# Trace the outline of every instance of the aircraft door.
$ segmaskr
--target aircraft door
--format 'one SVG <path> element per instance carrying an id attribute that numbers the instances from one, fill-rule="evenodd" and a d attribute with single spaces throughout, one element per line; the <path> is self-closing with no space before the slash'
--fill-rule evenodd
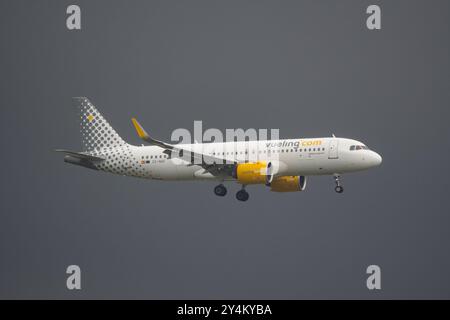
<path id="1" fill-rule="evenodd" d="M 335 138 L 331 139 L 330 138 L 329 147 L 329 153 L 328 158 L 331 159 L 338 159 L 338 146 L 339 140 Z"/>

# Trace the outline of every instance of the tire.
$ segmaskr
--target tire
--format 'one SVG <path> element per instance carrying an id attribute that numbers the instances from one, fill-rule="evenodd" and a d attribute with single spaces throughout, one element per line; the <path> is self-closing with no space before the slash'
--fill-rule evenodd
<path id="1" fill-rule="evenodd" d="M 248 200 L 249 198 L 249 194 L 245 190 L 241 190 L 236 193 L 236 199 L 240 201 L 244 201 L 244 202 Z"/>
<path id="2" fill-rule="evenodd" d="M 215 195 L 223 197 L 224 196 L 227 194 L 227 190 L 223 184 L 221 184 L 217 186 L 214 189 L 214 191 Z"/>
<path id="3" fill-rule="evenodd" d="M 335 192 L 339 193 L 343 193 L 344 189 L 342 186 L 336 186 L 335 188 Z"/>

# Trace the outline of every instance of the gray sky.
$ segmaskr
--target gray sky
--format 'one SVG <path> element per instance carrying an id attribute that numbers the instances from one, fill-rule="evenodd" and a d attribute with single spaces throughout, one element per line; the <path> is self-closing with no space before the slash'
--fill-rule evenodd
<path id="1" fill-rule="evenodd" d="M 301 298 L 450 298 L 449 189 L 449 39 L 450 3 L 443 1 L 190 1 L 77 1 L 82 11 L 82 31 L 68 31 L 65 24 L 67 1 L 0 1 L 1 148 L 0 298 L 210 298 L 296 299 Z M 175 183 L 143 180 L 105 174 L 65 164 L 53 148 L 79 149 L 81 145 L 76 113 L 71 106 L 71 96 L 88 96 L 126 142 L 140 144 L 129 119 L 136 115 L 147 130 L 158 139 L 169 140 L 173 128 L 192 128 L 194 120 L 202 120 L 205 128 L 280 128 L 281 138 L 337 136 L 359 139 L 383 156 L 383 166 L 370 171 L 343 176 L 344 194 L 335 194 L 332 177 L 310 177 L 306 192 L 285 194 L 271 193 L 265 186 L 249 186 L 250 200 L 242 204 L 233 197 L 239 186 L 230 183 L 228 196 L 220 198 L 213 194 L 214 183 L 200 182 Z M 382 8 L 382 30 L 370 32 L 365 25 L 367 5 L 377 3 Z M 382 267 L 382 291 L 367 291 L 365 269 L 372 263 Z M 65 289 L 67 265 L 78 264 L 82 271 L 82 291 L 75 292 Z"/>

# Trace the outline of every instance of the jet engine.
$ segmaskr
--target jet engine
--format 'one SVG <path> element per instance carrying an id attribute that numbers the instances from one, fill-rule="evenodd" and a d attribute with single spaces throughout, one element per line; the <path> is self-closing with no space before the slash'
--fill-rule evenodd
<path id="1" fill-rule="evenodd" d="M 241 163 L 236 166 L 233 173 L 233 177 L 240 183 L 244 185 L 253 184 L 265 184 L 268 186 L 270 186 L 273 180 L 277 177 L 281 175 L 287 170 L 287 166 L 283 162 L 277 161 L 270 161 L 269 163 L 261 162 Z"/>
<path id="2" fill-rule="evenodd" d="M 301 191 L 305 190 L 307 178 L 306 176 L 282 176 L 278 177 L 275 177 L 270 184 L 271 191 L 278 192 L 288 192 Z"/>
<path id="3" fill-rule="evenodd" d="M 269 186 L 276 177 L 280 177 L 281 176 L 286 172 L 287 168 L 286 164 L 280 161 L 276 160 L 271 160 L 267 165 L 267 174 L 266 185 Z"/>
<path id="4" fill-rule="evenodd" d="M 237 165 L 235 169 L 233 174 L 234 178 L 236 178 L 238 182 L 244 185 L 253 184 L 267 184 L 267 163 L 263 162 L 255 162 L 253 163 L 242 163 Z"/>

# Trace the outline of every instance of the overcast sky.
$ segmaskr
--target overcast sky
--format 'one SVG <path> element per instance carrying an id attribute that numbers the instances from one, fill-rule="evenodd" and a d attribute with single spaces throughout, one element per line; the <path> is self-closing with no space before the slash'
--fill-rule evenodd
<path id="1" fill-rule="evenodd" d="M 75 1 L 81 8 L 82 30 L 70 31 L 66 28 L 66 7 L 74 1 L 0 1 L 0 57 L 1 145 L 0 298 L 120 298 L 165 299 L 226 298 L 245 299 L 354 298 L 450 298 L 449 171 L 449 109 L 450 97 L 449 38 L 450 4 L 446 1 Z M 280 128 L 280 138 L 336 136 L 359 139 L 384 157 L 381 167 L 341 177 L 346 192 L 336 195 L 332 177 L 309 177 L 306 192 L 278 194 L 263 186 L 249 186 L 250 201 L 238 202 L 234 195 L 240 185 L 228 183 L 229 194 L 222 199 L 213 194 L 213 182 L 159 182 L 112 175 L 65 164 L 53 148 L 81 149 L 77 114 L 71 104 L 71 96 L 88 96 L 126 142 L 140 144 L 129 119 L 135 115 L 153 137 L 168 141 L 174 128 L 193 128 L 193 120 L 202 120 L 204 128 Z M 370 292 L 366 286 L 366 268 L 373 263 L 382 267 L 382 290 Z M 371 31 L 366 28 L 366 7 L 377 2 L 382 10 L 382 30 Z M 82 269 L 82 290 L 66 290 L 66 268 L 73 263 Z"/>

